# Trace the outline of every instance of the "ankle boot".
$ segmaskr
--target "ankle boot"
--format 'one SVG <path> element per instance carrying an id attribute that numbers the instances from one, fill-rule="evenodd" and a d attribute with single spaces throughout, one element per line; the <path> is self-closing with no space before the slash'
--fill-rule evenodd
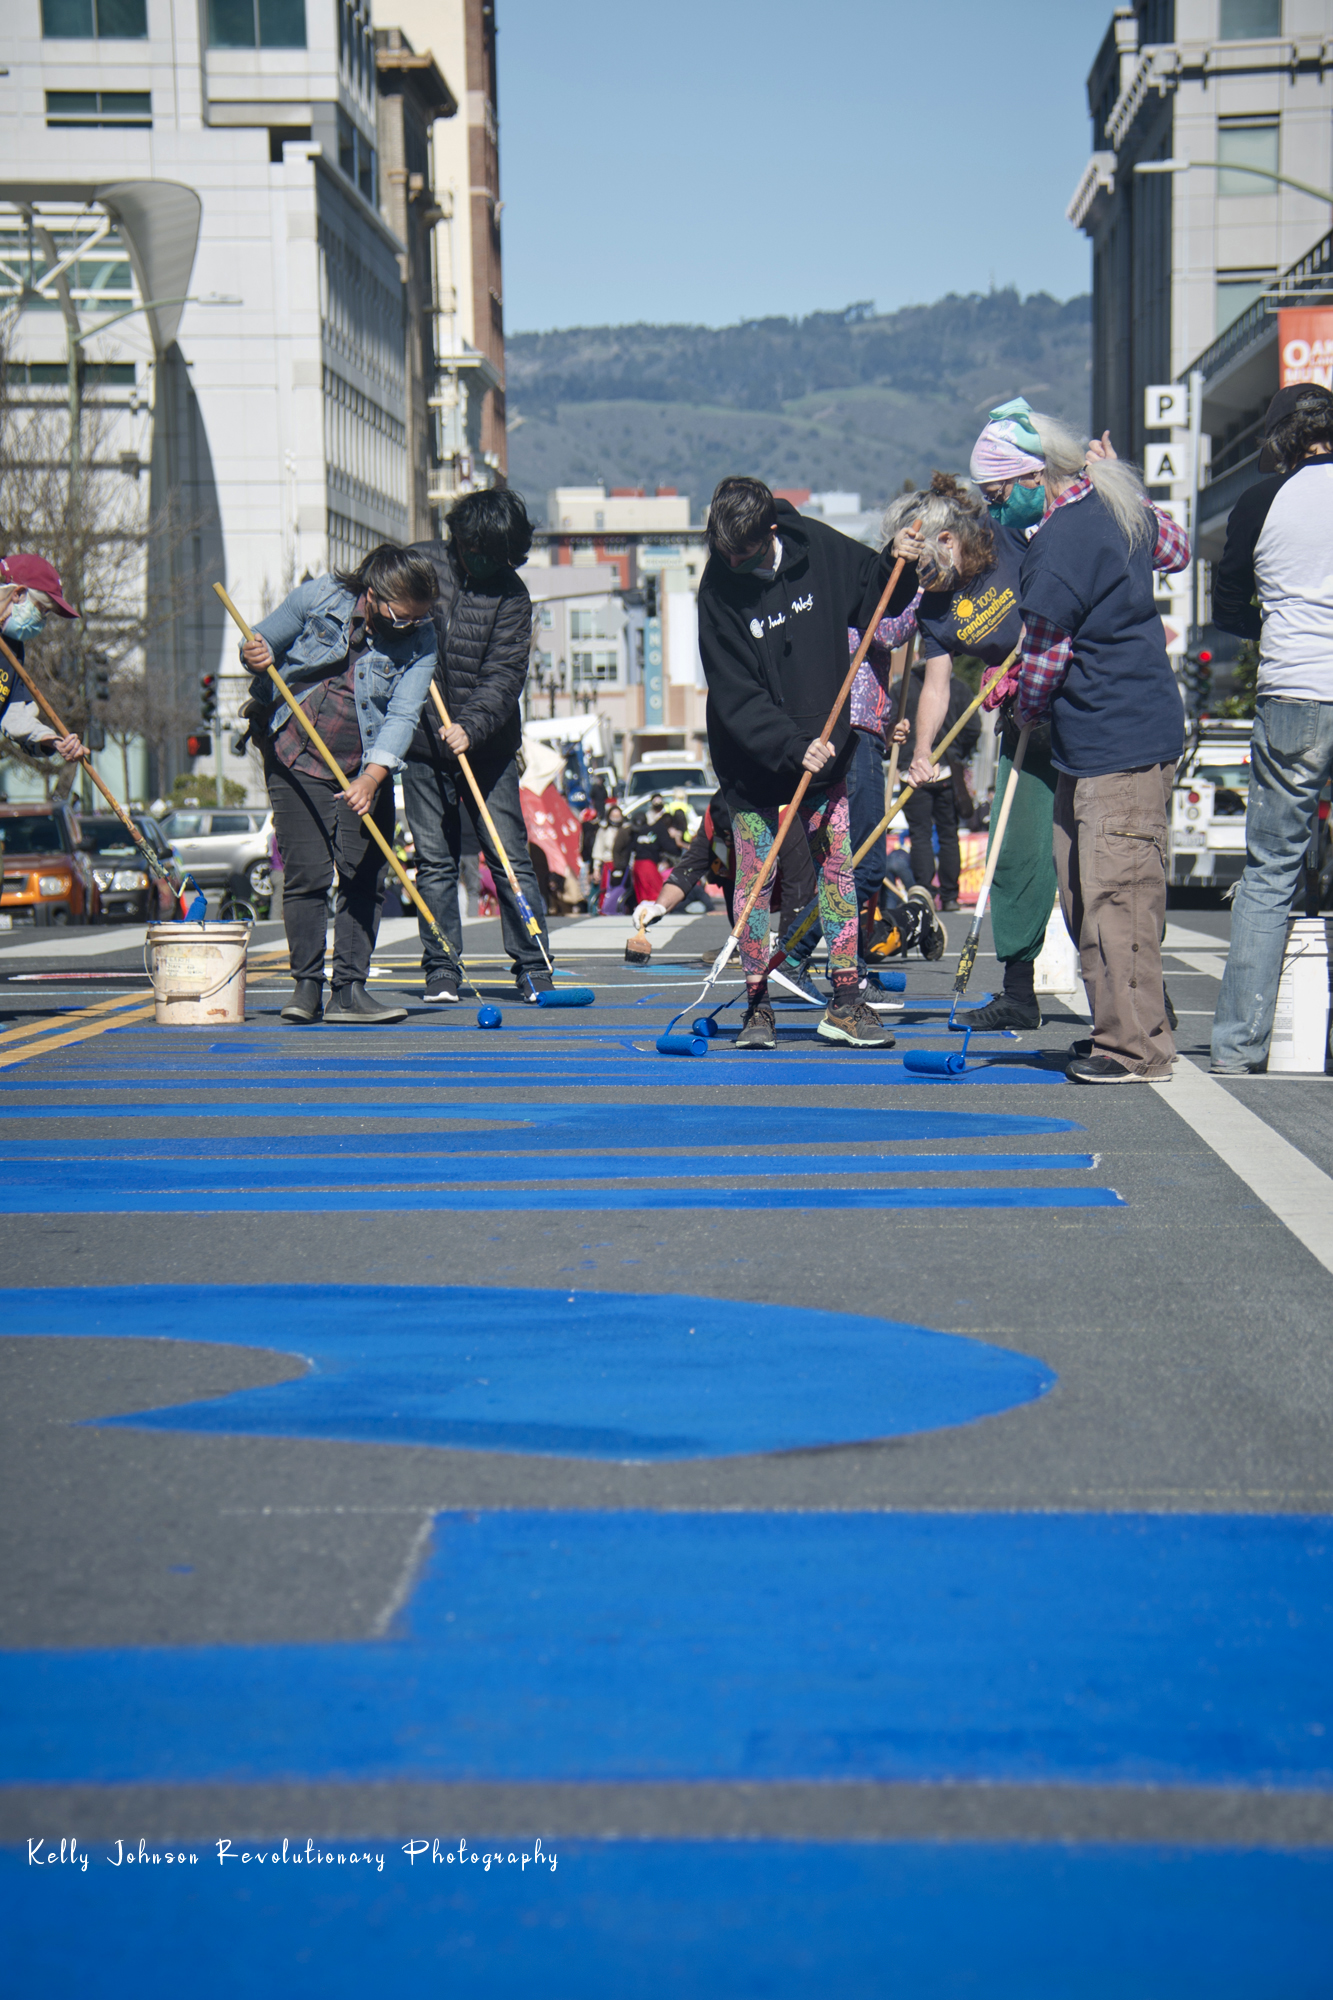
<path id="1" fill-rule="evenodd" d="M 400 1007 L 385 1007 L 367 993 L 364 982 L 354 982 L 334 989 L 330 1003 L 324 1014 L 325 1025 L 389 1025 L 399 1023 L 408 1018 L 408 1009 Z"/>
<path id="2" fill-rule="evenodd" d="M 291 998 L 281 1011 L 281 1019 L 287 1023 L 305 1025 L 318 1021 L 322 1014 L 322 981 L 305 979 L 296 981 Z"/>

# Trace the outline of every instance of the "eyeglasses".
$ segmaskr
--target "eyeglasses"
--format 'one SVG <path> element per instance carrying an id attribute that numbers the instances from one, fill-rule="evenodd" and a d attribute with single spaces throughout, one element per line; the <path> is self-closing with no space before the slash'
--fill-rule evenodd
<path id="1" fill-rule="evenodd" d="M 431 615 L 403 618 L 396 617 L 391 608 L 387 605 L 372 591 L 367 594 L 373 599 L 376 609 L 376 615 L 396 632 L 403 632 L 417 628 L 430 621 Z"/>

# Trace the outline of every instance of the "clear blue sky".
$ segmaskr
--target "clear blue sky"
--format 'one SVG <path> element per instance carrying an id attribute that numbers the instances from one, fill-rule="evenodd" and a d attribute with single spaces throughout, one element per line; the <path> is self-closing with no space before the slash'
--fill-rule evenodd
<path id="1" fill-rule="evenodd" d="M 607 0 L 497 0 L 506 317 L 511 332 L 638 321 L 722 324 L 765 315 L 797 315 L 872 298 L 881 310 L 1005 284 L 1066 297 L 1089 287 L 1087 241 L 1063 215 L 1090 152 L 1084 78 L 1112 14 L 1112 0 Z"/>

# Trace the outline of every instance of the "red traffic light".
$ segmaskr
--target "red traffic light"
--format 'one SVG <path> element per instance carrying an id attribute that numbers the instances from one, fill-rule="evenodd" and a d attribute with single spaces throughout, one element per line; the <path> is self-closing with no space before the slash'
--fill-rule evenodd
<path id="1" fill-rule="evenodd" d="M 212 749 L 211 736 L 205 732 L 189 734 L 186 739 L 186 751 L 188 756 L 193 759 L 209 755 Z"/>
<path id="2" fill-rule="evenodd" d="M 1211 664 L 1213 657 L 1212 651 L 1206 649 L 1202 649 L 1197 653 L 1197 658 L 1200 665 L 1206 666 Z"/>

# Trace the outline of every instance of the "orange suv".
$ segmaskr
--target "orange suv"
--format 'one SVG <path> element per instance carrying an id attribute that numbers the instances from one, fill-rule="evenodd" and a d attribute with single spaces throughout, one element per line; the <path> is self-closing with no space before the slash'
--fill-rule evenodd
<path id="1" fill-rule="evenodd" d="M 79 851 L 80 832 L 78 819 L 70 807 L 61 802 L 0 805 L 0 849 L 3 855 L 3 892 L 0 896 L 0 929 L 91 923 L 101 918 L 100 894 L 87 856 Z"/>

